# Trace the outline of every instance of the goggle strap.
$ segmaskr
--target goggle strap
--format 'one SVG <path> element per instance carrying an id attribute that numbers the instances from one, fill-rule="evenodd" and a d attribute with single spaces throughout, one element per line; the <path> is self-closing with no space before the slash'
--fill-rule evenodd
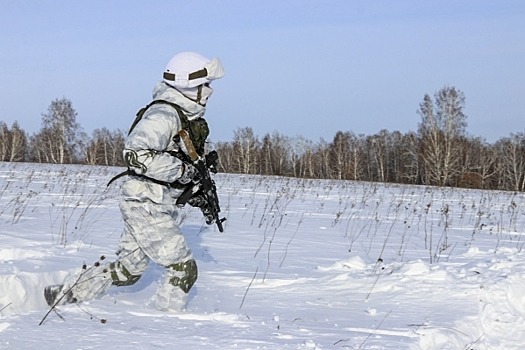
<path id="1" fill-rule="evenodd" d="M 206 67 L 202 69 L 189 74 L 188 76 L 188 80 L 193 80 L 207 77 L 208 73 Z M 168 72 L 164 72 L 163 74 L 163 78 L 169 81 L 175 81 L 176 77 L 175 73 Z"/>

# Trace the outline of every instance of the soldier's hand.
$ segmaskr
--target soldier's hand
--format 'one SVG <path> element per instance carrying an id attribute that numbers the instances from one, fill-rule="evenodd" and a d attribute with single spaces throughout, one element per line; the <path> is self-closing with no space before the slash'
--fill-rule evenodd
<path id="1" fill-rule="evenodd" d="M 191 164 L 187 163 L 183 163 L 184 170 L 182 175 L 177 181 L 182 184 L 184 185 L 190 183 L 191 181 L 198 180 L 200 176 L 198 170 Z"/>
<path id="2" fill-rule="evenodd" d="M 205 218 L 206 223 L 209 225 L 214 224 L 215 220 L 210 207 L 206 199 L 202 193 L 197 192 L 197 194 L 192 197 L 188 200 L 188 204 L 192 205 L 191 206 L 200 208 Z"/>

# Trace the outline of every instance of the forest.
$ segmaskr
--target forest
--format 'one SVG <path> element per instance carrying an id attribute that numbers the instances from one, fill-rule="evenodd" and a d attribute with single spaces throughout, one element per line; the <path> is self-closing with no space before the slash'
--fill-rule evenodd
<path id="1" fill-rule="evenodd" d="M 464 113 L 465 103 L 465 94 L 455 87 L 445 86 L 432 96 L 425 94 L 418 107 L 419 121 L 416 132 L 405 132 L 383 130 L 373 135 L 357 135 L 351 131 L 337 131 L 332 139 L 314 141 L 301 137 L 290 137 L 275 131 L 260 137 L 256 135 L 251 127 L 239 127 L 234 133 L 233 140 L 210 142 L 208 146 L 219 153 L 219 171 L 226 173 L 272 175 L 306 178 L 352 180 L 361 181 L 519 191 L 525 191 L 525 132 L 517 132 L 491 143 L 467 133 L 467 117 Z M 119 130 L 110 131 L 106 128 L 95 129 L 90 136 L 86 134 L 76 119 L 77 114 L 71 101 L 64 97 L 51 102 L 47 112 L 42 115 L 41 130 L 29 136 L 15 121 L 10 127 L 0 120 L 0 161 L 123 166 L 122 152 L 127 131 Z"/>

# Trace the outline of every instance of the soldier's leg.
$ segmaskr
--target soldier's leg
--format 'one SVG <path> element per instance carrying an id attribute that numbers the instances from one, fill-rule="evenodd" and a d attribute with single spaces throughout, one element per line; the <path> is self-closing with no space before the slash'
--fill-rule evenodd
<path id="1" fill-rule="evenodd" d="M 141 254 L 140 249 L 136 248 L 133 252 L 123 251 L 119 251 L 119 259 L 113 262 L 105 264 L 98 263 L 81 271 L 80 273 L 67 280 L 62 291 L 69 293 L 65 302 L 79 302 L 94 299 L 106 293 L 111 286 L 128 286 L 137 282 L 147 266 L 148 259 L 145 255 Z M 131 260 L 134 258 L 138 260 Z"/>
<path id="2" fill-rule="evenodd" d="M 128 222 L 126 214 L 129 212 L 129 205 L 122 202 L 121 207 L 125 224 L 124 230 L 119 243 L 119 249 L 117 253 L 118 259 L 110 263 L 105 263 L 105 261 L 99 261 L 92 266 L 83 268 L 80 272 L 72 276 L 65 281 L 64 285 L 51 286 L 45 289 L 44 295 L 48 304 L 52 305 L 61 297 L 60 304 L 90 300 L 106 293 L 112 285 L 119 286 L 128 286 L 137 282 L 146 268 L 148 264 L 149 259 L 137 243 L 134 237 L 137 234 L 134 226 Z M 133 203 L 133 208 L 140 207 L 139 203 Z"/>
<path id="3" fill-rule="evenodd" d="M 151 260 L 160 265 L 167 268 L 153 302 L 160 309 L 184 309 L 187 294 L 197 279 L 197 265 L 176 222 L 178 211 L 176 205 L 166 205 L 150 203 L 143 208 L 147 211 L 141 214 L 143 221 L 135 225 L 142 228 L 136 233 L 141 235 L 135 237 L 142 250 L 146 253 Z"/>
<path id="4" fill-rule="evenodd" d="M 106 293 L 111 286 L 128 286 L 137 282 L 147 266 L 148 259 L 145 255 L 141 253 L 139 248 L 135 248 L 135 250 L 131 252 L 123 250 L 119 252 L 119 259 L 113 262 L 104 264 L 97 262 L 94 266 L 84 268 L 78 273 L 72 276 L 65 281 L 64 285 L 51 286 L 45 289 L 44 295 L 47 303 L 51 306 L 61 297 L 60 304 L 79 302 L 94 299 Z"/>

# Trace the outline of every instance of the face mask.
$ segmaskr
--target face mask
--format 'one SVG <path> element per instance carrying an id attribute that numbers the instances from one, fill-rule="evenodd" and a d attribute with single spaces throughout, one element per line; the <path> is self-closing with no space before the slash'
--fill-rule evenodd
<path id="1" fill-rule="evenodd" d="M 208 82 L 197 87 L 191 88 L 186 88 L 184 89 L 180 88 L 176 89 L 181 92 L 185 96 L 189 99 L 203 106 L 205 106 L 209 97 L 212 95 L 213 91 Z"/>
<path id="2" fill-rule="evenodd" d="M 212 94 L 213 93 L 213 89 L 210 87 L 209 83 L 205 83 L 205 84 L 199 86 L 200 97 L 198 93 L 198 101 L 197 101 L 200 105 L 205 106 L 209 98 Z"/>

